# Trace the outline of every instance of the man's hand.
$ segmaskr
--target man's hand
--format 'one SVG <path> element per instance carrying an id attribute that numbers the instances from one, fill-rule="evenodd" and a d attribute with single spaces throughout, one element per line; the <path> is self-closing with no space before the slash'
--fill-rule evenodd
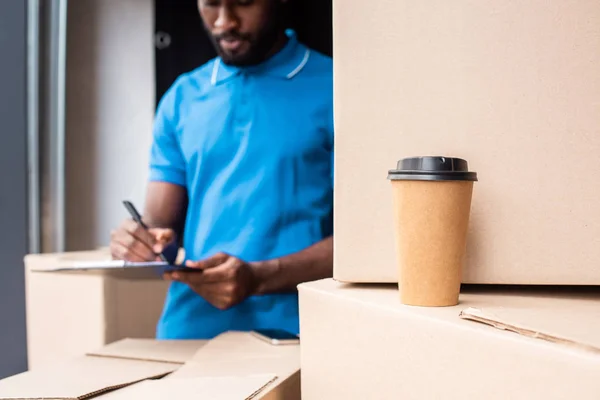
<path id="1" fill-rule="evenodd" d="M 225 310 L 241 302 L 256 292 L 258 283 L 253 264 L 247 263 L 237 258 L 224 253 L 220 253 L 203 261 L 187 261 L 186 266 L 202 270 L 197 272 L 184 272 L 178 271 L 165 274 L 165 278 L 184 283 L 188 285 L 198 294 L 218 309 Z"/>
<path id="2" fill-rule="evenodd" d="M 174 231 L 170 229 L 154 228 L 147 230 L 131 219 L 126 219 L 119 228 L 111 233 L 111 239 L 110 248 L 113 259 L 119 259 L 138 262 L 149 261 L 160 261 L 159 254 L 171 243 L 175 240 L 175 235 Z"/>
<path id="3" fill-rule="evenodd" d="M 165 279 L 175 280 L 186 284 L 215 307 L 224 310 L 238 304 L 250 296 L 274 293 L 294 293 L 299 283 L 332 277 L 333 255 L 333 238 L 331 236 L 303 250 L 280 258 L 248 263 L 227 254 L 221 253 L 202 261 L 186 261 L 187 266 L 199 270 L 192 272 L 177 271 L 165 274 Z"/>

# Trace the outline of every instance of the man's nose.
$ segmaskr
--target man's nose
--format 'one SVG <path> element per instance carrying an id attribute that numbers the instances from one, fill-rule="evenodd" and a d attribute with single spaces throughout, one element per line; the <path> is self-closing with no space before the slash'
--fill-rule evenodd
<path id="1" fill-rule="evenodd" d="M 239 28 L 239 21 L 237 17 L 232 9 L 230 5 L 224 5 L 220 7 L 218 17 L 214 24 L 217 29 L 221 32 L 225 32 L 233 30 Z"/>

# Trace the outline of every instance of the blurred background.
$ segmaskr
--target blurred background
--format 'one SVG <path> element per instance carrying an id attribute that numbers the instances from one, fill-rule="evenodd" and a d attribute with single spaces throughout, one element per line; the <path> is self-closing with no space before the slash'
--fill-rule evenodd
<path id="1" fill-rule="evenodd" d="M 2 232 L 0 243 L 3 264 L 0 268 L 0 378 L 26 370 L 27 362 L 23 257 L 28 253 L 86 250 L 108 245 L 110 232 L 126 215 L 120 201 L 128 198 L 143 208 L 153 115 L 158 100 L 179 74 L 196 68 L 215 55 L 202 29 L 195 0 L 0 0 L 0 132 L 0 225 Z M 330 55 L 332 48 L 331 0 L 304 0 L 293 3 L 292 26 L 307 45 Z"/>

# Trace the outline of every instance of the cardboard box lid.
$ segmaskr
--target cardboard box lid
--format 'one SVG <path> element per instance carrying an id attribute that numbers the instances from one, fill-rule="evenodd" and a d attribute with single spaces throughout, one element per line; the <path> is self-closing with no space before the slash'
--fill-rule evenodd
<path id="1" fill-rule="evenodd" d="M 0 381 L 0 400 L 15 399 L 31 400 L 38 399 L 83 399 L 146 379 L 163 377 L 178 368 L 177 364 L 90 356 L 84 356 L 55 365 L 20 374 Z"/>
<path id="2" fill-rule="evenodd" d="M 209 342 L 205 340 L 169 340 L 139 339 L 127 338 L 115 342 L 94 351 L 88 353 L 88 355 L 93 356 L 139 360 L 144 361 L 152 361 L 179 364 L 183 364 L 187 361 L 193 358 L 197 351 Z"/>
<path id="3" fill-rule="evenodd" d="M 98 397 L 103 400 L 119 400 L 142 399 L 146 400 L 185 399 L 192 398 L 200 400 L 239 400 L 252 399 L 277 377 L 270 374 L 260 374 L 241 377 L 207 377 L 184 379 L 164 379 L 153 381 L 145 381 L 120 390 L 108 393 Z"/>
<path id="4" fill-rule="evenodd" d="M 410 317 L 433 319 L 458 326 L 462 329 L 496 332 L 501 335 L 512 335 L 523 340 L 550 341 L 554 345 L 574 350 L 592 353 L 600 358 L 600 298 L 600 287 L 562 287 L 558 288 L 538 287 L 517 287 L 465 286 L 461 292 L 459 306 L 434 308 L 406 306 L 400 304 L 397 286 L 385 284 L 377 285 L 357 285 L 340 283 L 330 279 L 300 285 L 298 289 L 302 292 L 316 292 L 325 296 L 334 296 L 350 302 L 359 302 L 363 305 Z M 485 319 L 485 324 L 473 322 L 478 316 Z M 517 335 L 513 332 L 502 332 L 495 328 L 515 330 Z"/>

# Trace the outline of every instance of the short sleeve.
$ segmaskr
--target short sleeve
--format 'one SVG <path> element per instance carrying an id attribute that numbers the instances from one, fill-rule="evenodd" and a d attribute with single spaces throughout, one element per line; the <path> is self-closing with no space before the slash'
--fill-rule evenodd
<path id="1" fill-rule="evenodd" d="M 176 124 L 175 119 L 176 115 L 175 110 L 177 106 L 177 101 L 172 92 L 168 92 L 161 101 L 156 112 L 153 129 L 153 138 L 150 155 L 150 170 L 149 177 L 150 181 L 159 181 L 166 182 L 182 186 L 186 186 L 186 165 L 179 142 L 178 136 L 175 129 Z"/>

